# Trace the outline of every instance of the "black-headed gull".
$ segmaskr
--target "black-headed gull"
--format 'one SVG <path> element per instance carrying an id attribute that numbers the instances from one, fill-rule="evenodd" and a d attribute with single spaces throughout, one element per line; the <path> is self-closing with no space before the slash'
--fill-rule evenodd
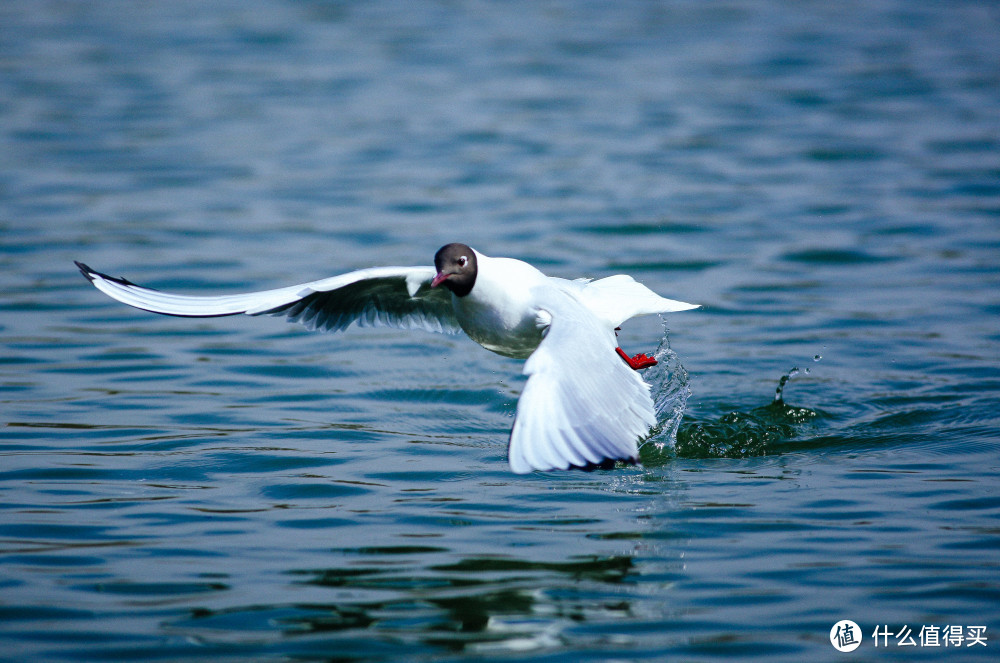
<path id="1" fill-rule="evenodd" d="M 488 257 L 461 243 L 444 245 L 434 256 L 435 267 L 374 267 L 287 288 L 224 296 L 189 296 L 160 292 L 102 274 L 78 262 L 79 269 L 98 289 L 117 300 L 143 310 L 174 316 L 282 315 L 311 329 L 341 330 L 353 323 L 363 326 L 386 326 L 452 333 L 462 332 L 487 349 L 510 358 L 526 358 L 523 373 L 529 377 L 519 400 L 508 446 L 508 459 L 512 471 L 609 468 L 617 461 L 638 463 L 638 441 L 657 423 L 648 386 L 636 371 L 657 362 L 642 354 L 630 357 L 617 346 L 616 330 L 623 322 L 635 316 L 689 310 L 698 306 L 664 298 L 624 274 L 596 280 L 569 280 L 547 276 L 522 260 Z"/>

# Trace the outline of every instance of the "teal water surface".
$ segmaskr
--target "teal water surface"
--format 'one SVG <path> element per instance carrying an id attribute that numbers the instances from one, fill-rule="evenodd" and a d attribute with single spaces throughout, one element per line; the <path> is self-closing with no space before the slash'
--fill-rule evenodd
<path id="1" fill-rule="evenodd" d="M 821 2 L 381 2 L 43 3 L 9 0 L 0 11 L 0 659 L 12 661 L 437 661 L 996 660 L 1000 634 L 1000 16 L 990 3 Z M 203 294 L 281 287 L 372 265 L 425 264 L 449 240 L 525 260 L 563 278 L 629 273 L 665 296 L 704 304 L 704 309 L 629 323 L 619 339 L 630 352 L 658 350 L 662 363 L 645 374 L 661 404 L 661 426 L 642 448 L 642 467 L 516 476 L 507 469 L 504 446 L 523 381 L 521 363 L 486 352 L 464 337 L 381 329 L 317 335 L 274 318 L 176 319 L 130 310 L 92 289 L 74 268 L 73 259 L 156 288 Z M 851 655 L 833 650 L 829 631 L 841 618 L 858 622 L 863 642 Z M 947 627 L 954 638 L 934 646 L 926 634 Z"/>

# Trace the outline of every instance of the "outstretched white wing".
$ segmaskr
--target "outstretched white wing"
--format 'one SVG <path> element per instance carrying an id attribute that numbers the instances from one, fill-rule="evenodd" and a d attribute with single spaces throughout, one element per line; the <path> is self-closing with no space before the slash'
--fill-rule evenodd
<path id="1" fill-rule="evenodd" d="M 694 309 L 701 306 L 662 297 L 627 275 L 615 275 L 584 284 L 580 289 L 579 298 L 593 313 L 613 326 L 619 326 L 632 317 L 662 313 L 676 312 Z"/>
<path id="2" fill-rule="evenodd" d="M 637 442 L 656 422 L 648 385 L 617 356 L 614 329 L 564 292 L 554 291 L 543 296 L 538 324 L 546 328 L 541 344 L 525 363 L 524 372 L 529 377 L 519 400 L 508 449 L 509 465 L 514 472 L 525 473 L 535 470 L 601 467 L 618 460 L 638 462 Z"/>
<path id="3" fill-rule="evenodd" d="M 429 267 L 384 267 L 364 269 L 317 281 L 273 290 L 222 296 L 192 296 L 167 293 L 139 286 L 126 280 L 105 275 L 77 262 L 82 273 L 100 290 L 111 297 L 136 308 L 167 315 L 191 317 L 214 317 L 240 314 L 257 315 L 285 315 L 290 321 L 303 323 L 309 329 L 339 331 L 356 322 L 359 326 L 383 326 L 451 333 L 461 331 L 452 308 L 450 293 L 444 289 L 432 289 L 430 285 L 436 270 Z"/>

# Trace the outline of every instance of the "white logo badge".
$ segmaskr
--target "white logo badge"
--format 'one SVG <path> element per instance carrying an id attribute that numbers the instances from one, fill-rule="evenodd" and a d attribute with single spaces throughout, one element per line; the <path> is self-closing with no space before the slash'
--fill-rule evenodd
<path id="1" fill-rule="evenodd" d="M 850 652 L 856 649 L 861 643 L 862 635 L 860 628 L 857 623 L 850 620 L 841 620 L 832 627 L 830 633 L 830 641 L 834 648 L 841 652 Z"/>

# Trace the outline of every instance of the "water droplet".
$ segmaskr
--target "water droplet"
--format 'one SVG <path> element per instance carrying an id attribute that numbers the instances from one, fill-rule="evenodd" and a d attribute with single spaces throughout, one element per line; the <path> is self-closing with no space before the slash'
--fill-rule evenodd
<path id="1" fill-rule="evenodd" d="M 822 358 L 823 357 L 819 354 L 815 354 L 813 358 L 813 361 L 816 362 L 820 361 Z"/>
<path id="2" fill-rule="evenodd" d="M 793 367 L 789 372 L 781 377 L 775 393 L 774 402 L 782 402 L 783 389 L 790 378 L 798 374 L 801 370 L 797 367 Z"/>

